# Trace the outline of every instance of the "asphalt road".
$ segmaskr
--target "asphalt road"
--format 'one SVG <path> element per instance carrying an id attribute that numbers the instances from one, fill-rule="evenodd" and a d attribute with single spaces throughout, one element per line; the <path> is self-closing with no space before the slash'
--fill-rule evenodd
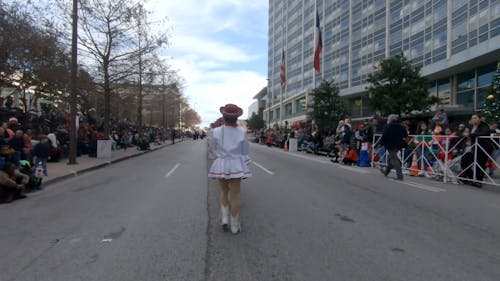
<path id="1" fill-rule="evenodd" d="M 208 164 L 206 146 L 203 141 L 186 141 L 49 187 L 27 199 L 7 205 L 0 205 L 0 280 L 256 280 L 500 280 L 500 192 L 492 188 L 480 190 L 462 186 L 446 185 L 424 179 L 406 178 L 403 183 L 386 178 L 375 169 L 348 167 L 332 164 L 324 158 L 309 155 L 285 153 L 263 146 L 251 145 L 254 177 L 243 181 L 241 215 L 243 233 L 236 235 L 222 232 L 219 225 L 218 183 L 206 178 Z"/>

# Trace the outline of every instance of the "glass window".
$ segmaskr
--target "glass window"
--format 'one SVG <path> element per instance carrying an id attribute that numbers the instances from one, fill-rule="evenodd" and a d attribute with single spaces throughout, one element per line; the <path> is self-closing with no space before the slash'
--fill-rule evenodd
<path id="1" fill-rule="evenodd" d="M 474 90 L 470 90 L 466 91 L 457 93 L 457 104 L 460 105 L 461 105 L 467 108 L 474 108 Z"/>
<path id="2" fill-rule="evenodd" d="M 480 110 L 486 101 L 486 98 L 489 93 L 490 89 L 490 87 L 483 87 L 485 88 L 480 88 L 477 90 L 476 103 L 476 110 Z"/>
<path id="3" fill-rule="evenodd" d="M 451 85 L 450 80 L 448 77 L 447 79 L 443 79 L 438 81 L 438 95 L 437 95 L 440 100 L 441 103 L 444 104 L 450 104 L 451 102 Z"/>
<path id="4" fill-rule="evenodd" d="M 478 87 L 481 87 L 490 86 L 493 80 L 494 75 L 496 70 L 495 63 L 493 63 L 486 66 L 478 68 L 478 72 L 477 83 Z"/>
<path id="5" fill-rule="evenodd" d="M 278 120 L 280 119 L 281 113 L 279 108 L 275 110 L 275 119 Z"/>
<path id="6" fill-rule="evenodd" d="M 470 71 L 472 72 L 463 73 L 458 75 L 457 78 L 457 91 L 462 91 L 472 89 L 475 87 L 475 75 L 474 71 Z"/>
<path id="7" fill-rule="evenodd" d="M 296 101 L 296 113 L 302 113 L 304 110 L 306 102 L 306 99 L 304 98 L 302 98 Z"/>
<path id="8" fill-rule="evenodd" d="M 292 111 L 292 103 L 289 103 L 285 105 L 285 116 L 290 117 L 288 116 L 292 116 L 293 112 Z"/>
<path id="9" fill-rule="evenodd" d="M 429 96 L 437 96 L 437 88 L 436 83 L 434 80 L 432 83 L 428 85 L 428 90 Z"/>

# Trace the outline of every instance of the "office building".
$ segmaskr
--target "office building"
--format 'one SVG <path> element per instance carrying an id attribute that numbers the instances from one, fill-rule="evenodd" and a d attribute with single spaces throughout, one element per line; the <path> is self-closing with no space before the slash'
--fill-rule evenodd
<path id="1" fill-rule="evenodd" d="M 374 71 L 374 65 L 382 59 L 403 53 L 413 65 L 422 67 L 421 74 L 429 80 L 429 95 L 438 95 L 447 111 L 470 112 L 480 107 L 490 86 L 500 55 L 500 1 L 496 0 L 290 0 L 269 0 L 268 89 L 264 118 L 271 123 L 287 121 L 291 123 L 305 120 L 312 101 L 311 92 L 315 85 L 319 85 L 322 79 L 335 81 L 340 89 L 340 93 L 349 103 L 352 118 L 362 118 L 372 116 L 373 112 L 368 105 L 366 91 L 368 75 Z M 319 15 L 323 46 L 321 57 L 321 72 L 315 74 L 313 67 L 315 16 L 317 11 Z M 287 84 L 283 91 L 280 85 L 280 70 L 283 48 L 285 53 Z"/>

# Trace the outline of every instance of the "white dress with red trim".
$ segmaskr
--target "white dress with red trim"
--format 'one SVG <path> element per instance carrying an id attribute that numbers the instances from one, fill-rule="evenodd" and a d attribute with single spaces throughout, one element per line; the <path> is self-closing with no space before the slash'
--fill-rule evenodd
<path id="1" fill-rule="evenodd" d="M 209 139 L 209 147 L 216 158 L 211 167 L 207 177 L 218 179 L 249 178 L 248 177 L 252 176 L 249 166 L 251 162 L 249 155 L 249 144 L 244 129 L 240 127 L 222 126 L 213 130 Z"/>

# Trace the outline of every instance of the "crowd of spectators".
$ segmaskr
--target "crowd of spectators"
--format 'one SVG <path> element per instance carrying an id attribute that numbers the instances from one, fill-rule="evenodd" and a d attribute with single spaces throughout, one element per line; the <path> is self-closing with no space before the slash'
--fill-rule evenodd
<path id="1" fill-rule="evenodd" d="M 403 149 L 400 156 L 407 174 L 413 171 L 415 176 L 435 176 L 442 173 L 444 168 L 467 184 L 480 185 L 475 181 L 483 181 L 486 175 L 492 177 L 497 168 L 496 164 L 500 155 L 500 131 L 496 120 L 487 123 L 480 115 L 474 114 L 470 119 L 463 123 L 457 122 L 450 123 L 446 112 L 442 109 L 438 109 L 434 116 L 428 120 L 416 119 L 404 119 L 401 124 L 406 128 L 409 136 L 406 141 L 407 147 Z M 368 151 L 370 167 L 388 161 L 384 146 L 379 145 L 378 140 L 386 125 L 386 121 L 374 119 L 353 122 L 349 119 L 339 120 L 336 128 L 321 129 L 316 125 L 297 124 L 287 125 L 281 127 L 276 124 L 272 127 L 254 132 L 255 142 L 282 148 L 286 147 L 290 138 L 297 139 L 299 151 L 320 154 L 330 157 L 332 162 L 352 165 L 367 166 L 366 161 L 362 161 L 363 149 Z M 477 139 L 478 150 L 473 149 Z M 418 164 L 417 170 L 412 166 Z"/>
<path id="2" fill-rule="evenodd" d="M 0 99 L 0 171 L 4 172 L 0 174 L 0 203 L 9 202 L 15 199 L 24 197 L 24 192 L 40 189 L 43 177 L 48 175 L 51 171 L 47 167 L 47 162 L 57 162 L 61 161 L 69 156 L 69 136 L 68 131 L 70 119 L 70 115 L 59 111 L 49 106 L 41 112 L 31 112 L 25 113 L 18 108 L 12 107 L 12 98 Z M 97 118 L 94 111 L 90 111 L 78 118 L 77 157 L 97 157 L 97 144 L 99 140 L 111 140 L 111 150 L 132 148 L 142 150 L 148 150 L 151 143 L 162 143 L 169 139 L 181 136 L 175 130 L 151 127 L 144 127 L 141 135 L 138 129 L 132 122 L 112 120 L 112 127 L 109 137 L 103 134 L 102 118 Z"/>

